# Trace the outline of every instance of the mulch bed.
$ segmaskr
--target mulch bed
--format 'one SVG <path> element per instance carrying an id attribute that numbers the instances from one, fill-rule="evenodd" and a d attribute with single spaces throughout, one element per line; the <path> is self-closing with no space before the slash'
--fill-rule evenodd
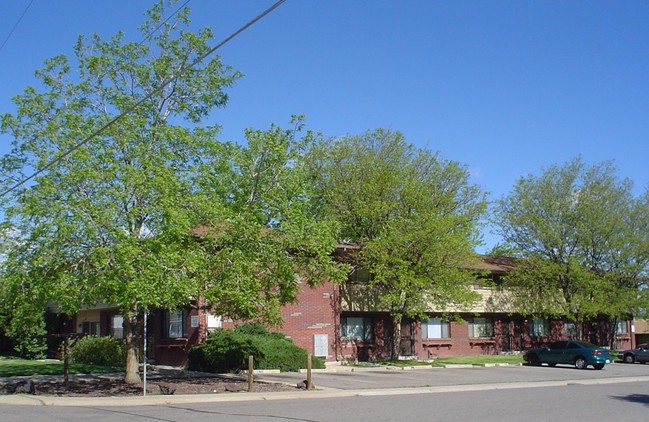
<path id="1" fill-rule="evenodd" d="M 103 397 L 126 396 L 142 396 L 144 386 L 128 384 L 121 380 L 113 380 L 97 379 L 95 380 L 70 380 L 67 386 L 61 381 L 34 381 L 30 393 L 37 395 L 42 395 L 76 397 Z M 248 381 L 212 377 L 198 378 L 155 378 L 147 381 L 147 394 L 155 395 L 168 394 L 180 395 L 187 394 L 207 394 L 248 392 Z M 295 391 L 299 389 L 295 386 L 276 383 L 266 383 L 254 382 L 253 387 L 253 392 L 272 392 Z"/>

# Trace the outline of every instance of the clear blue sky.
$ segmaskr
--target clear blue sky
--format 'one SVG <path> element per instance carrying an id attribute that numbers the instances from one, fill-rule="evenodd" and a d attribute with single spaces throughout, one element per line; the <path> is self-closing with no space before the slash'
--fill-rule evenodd
<path id="1" fill-rule="evenodd" d="M 614 159 L 621 175 L 634 181 L 639 195 L 649 182 L 649 2 L 637 0 L 613 1 L 366 1 L 338 0 L 320 1 L 291 0 L 218 51 L 223 61 L 246 74 L 230 91 L 230 105 L 213 113 L 211 122 L 223 125 L 223 139 L 241 141 L 243 127 L 267 128 L 271 123 L 286 124 L 292 114 L 306 114 L 309 127 L 328 136 L 356 134 L 380 127 L 401 131 L 410 143 L 439 152 L 443 157 L 461 162 L 471 170 L 473 182 L 483 186 L 493 200 L 509 192 L 517 179 L 553 164 L 562 164 L 580 154 L 588 164 Z M 14 110 L 9 98 L 34 82 L 33 73 L 47 58 L 59 53 L 70 54 L 77 35 L 97 32 L 107 37 L 122 29 L 129 39 L 140 41 L 137 28 L 150 2 L 142 0 L 35 0 L 0 53 L 0 112 Z M 195 28 L 211 25 L 219 42 L 274 1 L 190 0 Z M 30 0 L 0 0 L 0 43 L 4 41 Z M 499 240 L 485 231 L 486 249 Z M 6 150 L 7 137 L 0 139 L 0 154 Z"/>

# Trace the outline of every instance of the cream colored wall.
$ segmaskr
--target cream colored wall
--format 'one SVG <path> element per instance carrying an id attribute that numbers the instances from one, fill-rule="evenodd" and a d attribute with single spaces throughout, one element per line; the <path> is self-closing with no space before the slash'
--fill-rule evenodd
<path id="1" fill-rule="evenodd" d="M 341 310 L 347 312 L 385 312 L 386 310 L 380 308 L 380 299 L 379 290 L 370 288 L 366 285 L 358 283 L 354 283 L 344 285 L 341 290 Z M 505 312 L 514 312 L 511 302 L 506 292 L 498 291 L 492 289 L 480 287 L 474 287 L 473 290 L 480 294 L 481 298 L 473 307 L 462 309 L 451 306 L 445 309 L 437 309 L 433 304 L 429 307 L 428 312 L 472 312 L 481 313 L 490 312 L 494 313 Z"/>

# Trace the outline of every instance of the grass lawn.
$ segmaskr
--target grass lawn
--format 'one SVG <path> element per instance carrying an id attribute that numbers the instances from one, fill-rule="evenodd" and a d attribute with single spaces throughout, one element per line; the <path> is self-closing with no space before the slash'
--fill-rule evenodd
<path id="1" fill-rule="evenodd" d="M 438 358 L 431 362 L 403 360 L 391 361 L 382 361 L 377 363 L 384 365 L 403 367 L 420 366 L 440 366 L 452 364 L 471 364 L 475 365 L 494 364 L 519 364 L 523 363 L 522 355 L 485 355 L 481 356 L 462 356 L 442 358 Z"/>
<path id="2" fill-rule="evenodd" d="M 523 360 L 522 355 L 484 355 L 480 356 L 461 356 L 435 359 L 432 366 L 437 366 L 451 364 L 472 364 L 476 365 L 487 364 L 522 364 Z"/>
<path id="3" fill-rule="evenodd" d="M 0 357 L 0 377 L 22 376 L 41 375 L 62 375 L 64 370 L 64 365 L 62 361 L 48 360 L 29 360 L 13 358 L 8 358 Z M 102 373 L 117 372 L 122 372 L 122 369 L 94 365 L 76 364 L 70 364 L 70 374 L 77 374 Z"/>

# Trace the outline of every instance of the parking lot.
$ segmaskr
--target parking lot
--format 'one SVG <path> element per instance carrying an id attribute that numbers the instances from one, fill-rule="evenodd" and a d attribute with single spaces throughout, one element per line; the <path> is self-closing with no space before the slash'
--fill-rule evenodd
<path id="1" fill-rule="evenodd" d="M 571 366 L 541 367 L 523 366 L 456 368 L 421 368 L 405 370 L 362 369 L 336 368 L 335 372 L 321 372 L 313 373 L 312 380 L 315 387 L 348 390 L 379 389 L 417 387 L 433 387 L 461 385 L 541 382 L 562 381 L 599 380 L 603 382 L 611 382 L 621 378 L 631 381 L 649 381 L 649 365 L 613 363 L 600 370 L 595 370 L 590 367 L 585 370 L 579 370 Z M 257 379 L 279 382 L 296 383 L 305 380 L 307 374 L 289 373 L 256 375 Z"/>

